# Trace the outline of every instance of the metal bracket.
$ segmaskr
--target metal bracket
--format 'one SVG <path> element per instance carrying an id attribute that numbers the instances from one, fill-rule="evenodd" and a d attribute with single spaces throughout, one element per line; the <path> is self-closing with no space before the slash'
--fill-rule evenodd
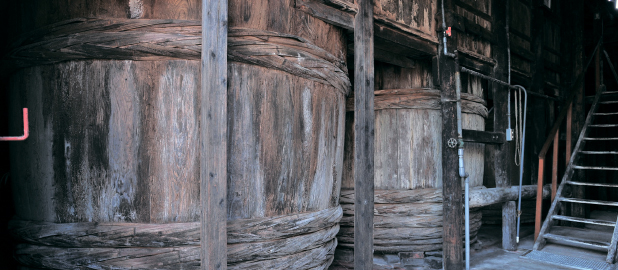
<path id="1" fill-rule="evenodd" d="M 1 137 L 0 135 L 0 141 L 23 141 L 28 138 L 29 134 L 28 114 L 28 110 L 27 108 L 23 108 L 23 118 L 24 128 L 23 135 L 21 136 L 9 136 Z"/>

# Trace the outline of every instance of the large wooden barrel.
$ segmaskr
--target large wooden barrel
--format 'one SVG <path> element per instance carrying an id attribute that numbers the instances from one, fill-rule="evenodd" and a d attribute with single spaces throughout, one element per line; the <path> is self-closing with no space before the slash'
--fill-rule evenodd
<path id="1" fill-rule="evenodd" d="M 375 146 L 374 263 L 374 269 L 390 269 L 395 266 L 403 266 L 404 261 L 398 261 L 399 254 L 411 252 L 417 255 L 442 250 L 442 158 L 441 131 L 442 123 L 440 97 L 440 91 L 428 88 L 392 89 L 375 91 Z M 353 100 L 348 98 L 344 166 L 341 201 L 344 212 L 340 231 L 338 235 L 339 243 L 335 260 L 331 269 L 345 269 L 353 266 L 354 225 L 353 136 Z M 484 130 L 487 113 L 484 100 L 471 93 L 462 93 L 463 129 Z M 465 144 L 465 167 L 470 176 L 470 187 L 482 186 L 483 180 L 484 146 L 477 144 Z M 473 209 L 471 213 L 472 242 L 481 224 L 481 212 Z M 396 68 L 388 67 L 389 77 L 405 78 L 401 84 L 415 84 L 404 80 L 414 76 L 395 76 L 401 72 Z M 380 72 L 376 71 L 376 77 L 383 76 L 384 67 Z M 389 83 L 388 78 L 379 80 Z"/>
<path id="2" fill-rule="evenodd" d="M 30 1 L 20 4 L 20 34 L 10 58 L 18 69 L 11 77 L 11 118 L 18 118 L 22 106 L 30 109 L 31 136 L 27 141 L 12 143 L 11 158 L 16 217 L 11 224 L 11 232 L 25 243 L 17 247 L 16 258 L 26 267 L 50 269 L 199 269 L 199 206 L 199 157 L 201 6 L 199 0 L 165 1 L 72 1 L 69 7 L 65 1 Z M 262 0 L 252 1 L 230 0 L 229 4 L 228 197 L 228 269 L 324 269 L 332 262 L 342 210 L 339 205 L 341 178 L 346 95 L 350 88 L 345 65 L 345 40 L 341 30 L 293 9 L 293 1 Z M 11 123 L 11 132 L 19 133 L 21 123 Z"/>

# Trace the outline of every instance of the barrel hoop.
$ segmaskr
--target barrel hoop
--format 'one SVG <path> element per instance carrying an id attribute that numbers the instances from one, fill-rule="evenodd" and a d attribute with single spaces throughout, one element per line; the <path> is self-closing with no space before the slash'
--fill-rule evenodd
<path id="1" fill-rule="evenodd" d="M 190 246 L 170 248 L 63 248 L 47 246 L 41 246 L 26 244 L 19 244 L 16 249 L 15 256 L 19 262 L 26 266 L 47 269 L 103 269 L 126 270 L 175 269 L 196 270 L 200 269 L 200 246 Z M 326 269 L 333 259 L 338 240 L 334 236 L 328 241 L 320 244 L 311 249 L 301 250 L 295 253 L 279 257 L 234 263 L 229 263 L 229 253 L 227 268 L 231 270 L 260 269 L 297 269 L 301 270 L 310 269 Z"/>
<path id="2" fill-rule="evenodd" d="M 27 243 L 19 246 L 15 257 L 26 266 L 62 269 L 79 267 L 87 269 L 160 269 L 191 269 L 199 267 L 200 222 L 160 224 L 140 223 L 98 223 L 94 222 L 76 223 L 55 223 L 12 220 L 8 229 L 14 237 Z M 228 221 L 228 263 L 232 269 L 249 269 L 258 262 L 272 261 L 272 269 L 290 269 L 279 265 L 287 265 L 284 258 L 292 258 L 300 267 L 291 269 L 306 269 L 318 267 L 318 265 L 331 260 L 336 244 L 335 236 L 339 230 L 338 223 L 342 216 L 342 208 L 338 206 L 319 211 L 283 216 Z M 311 266 L 303 268 L 303 262 Z M 313 256 L 317 261 L 310 260 Z"/>
<path id="3" fill-rule="evenodd" d="M 55 63 L 63 61 L 93 59 L 126 60 L 199 60 L 201 56 L 201 21 L 145 19 L 107 19 L 79 18 L 59 22 L 25 34 L 11 45 L 12 50 L 5 56 L 5 64 L 13 68 L 18 68 Z M 229 28 L 228 33 L 228 60 L 258 65 L 275 69 L 332 86 L 347 95 L 351 86 L 347 73 L 345 62 L 305 39 L 292 35 L 262 30 L 242 28 Z"/>
<path id="4" fill-rule="evenodd" d="M 395 253 L 399 252 L 428 251 L 440 250 L 442 246 L 443 228 L 442 230 L 443 218 L 442 188 L 427 188 L 425 189 L 399 190 L 387 190 L 377 189 L 374 193 L 374 251 Z M 340 200 L 344 215 L 340 223 L 341 228 L 337 236 L 340 247 L 354 248 L 354 189 L 342 189 Z M 479 208 L 474 208 L 469 210 L 471 215 L 470 222 L 473 238 L 481 227 L 482 212 Z M 472 190 L 482 190 L 482 186 Z"/>
<path id="5" fill-rule="evenodd" d="M 330 85 L 341 91 L 345 96 L 349 93 L 351 86 L 347 73 L 347 69 L 344 62 L 328 52 L 304 39 L 297 36 L 262 30 L 243 28 L 230 28 L 228 34 L 228 57 L 230 61 L 235 61 L 253 64 L 266 67 L 281 70 L 302 77 Z"/>
<path id="6" fill-rule="evenodd" d="M 442 106 L 440 90 L 426 89 L 394 89 L 392 90 L 381 90 L 375 91 L 374 106 L 374 110 L 393 109 L 414 109 L 437 110 L 441 110 L 441 106 Z M 486 107 L 486 102 L 481 98 L 471 94 L 465 93 L 461 93 L 462 105 L 462 112 L 465 113 L 477 114 L 485 118 L 488 116 L 488 111 Z M 354 102 L 353 97 L 347 98 L 346 107 L 347 111 L 354 111 Z"/>

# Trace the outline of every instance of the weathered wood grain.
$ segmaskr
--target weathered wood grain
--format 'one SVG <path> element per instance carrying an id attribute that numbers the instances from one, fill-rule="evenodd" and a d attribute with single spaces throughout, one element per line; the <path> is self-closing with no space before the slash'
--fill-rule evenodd
<path id="1" fill-rule="evenodd" d="M 459 193 L 462 189 L 462 182 L 458 172 L 458 160 L 457 149 L 446 147 L 449 140 L 458 138 L 456 102 L 443 102 L 441 108 L 441 115 L 435 126 L 440 127 L 441 134 L 433 138 L 441 147 L 438 151 L 441 162 L 440 166 L 442 173 L 440 180 L 442 180 L 443 200 L 442 206 L 443 210 L 443 269 L 462 269 L 463 263 L 463 248 L 462 234 L 463 214 L 461 210 L 463 201 Z M 441 94 L 441 101 L 456 101 L 461 96 L 456 93 L 456 81 L 459 74 L 459 66 L 455 59 L 439 53 L 438 58 Z M 450 0 L 445 0 L 443 4 L 446 25 L 453 25 L 454 21 L 453 15 L 457 13 L 455 3 Z M 466 47 L 459 43 L 464 41 L 464 36 L 456 33 L 446 40 L 449 50 L 448 54 L 460 48 Z M 466 163 L 466 172 L 470 173 L 470 162 Z M 470 160 L 469 151 L 466 155 L 466 159 Z M 463 118 L 462 113 L 462 127 L 464 127 Z M 473 182 L 475 178 L 469 178 Z"/>
<path id="2" fill-rule="evenodd" d="M 31 267 L 50 269 L 160 269 L 200 269 L 199 246 L 192 246 L 168 248 L 124 248 L 120 249 L 110 248 L 61 248 L 45 246 L 38 246 L 22 244 L 17 247 L 16 258 L 22 263 Z M 305 249 L 287 256 L 273 258 L 269 257 L 260 258 L 256 261 L 241 262 L 229 264 L 228 269 L 275 269 L 279 270 L 292 269 L 326 269 L 331 262 L 338 241 L 331 237 L 327 242 L 322 243 L 313 248 Z M 244 256 L 244 252 L 236 253 L 232 248 L 229 253 L 231 258 L 238 256 Z"/>
<path id="3" fill-rule="evenodd" d="M 201 63 L 201 69 L 200 138 L 200 195 L 201 217 L 200 232 L 201 242 L 200 256 L 201 270 L 226 270 L 228 261 L 227 230 L 226 226 L 227 214 L 227 191 L 228 169 L 227 163 L 228 129 L 228 93 L 227 89 L 228 49 L 228 4 L 227 0 L 202 1 L 202 12 Z"/>
<path id="4" fill-rule="evenodd" d="M 196 221 L 200 214 L 199 205 L 198 138 L 199 62 L 181 60 L 154 62 L 110 61 L 91 61 L 69 62 L 20 70 L 12 76 L 12 100 L 32 109 L 31 131 L 35 139 L 12 145 L 13 174 L 17 183 L 14 187 L 17 216 L 24 220 L 56 222 L 183 222 Z"/>
<path id="5" fill-rule="evenodd" d="M 170 223 L 164 224 L 136 223 L 100 223 L 96 222 L 64 223 L 39 222 L 19 220 L 12 220 L 9 226 L 10 233 L 18 240 L 35 244 L 62 247 L 129 247 L 133 246 L 146 247 L 168 247 L 199 244 L 200 235 L 199 228 L 200 222 Z M 342 209 L 338 206 L 315 212 L 307 212 L 293 215 L 268 217 L 253 219 L 242 219 L 227 222 L 227 242 L 231 244 L 266 241 L 291 237 L 316 232 L 335 225 L 340 219 L 342 215 Z"/>
<path id="6" fill-rule="evenodd" d="M 419 226 L 380 226 L 375 226 L 374 231 L 374 250 L 377 251 L 392 253 L 413 251 L 417 252 L 422 251 L 426 251 L 441 250 L 443 241 L 442 236 L 442 215 L 423 215 L 412 218 L 414 216 L 404 216 L 408 219 L 416 219 Z M 342 248 L 352 248 L 354 240 L 353 237 L 353 227 L 342 226 L 340 231 L 337 236 L 339 244 Z M 480 209 L 471 211 L 471 237 L 474 239 L 481 225 L 482 215 Z M 421 222 L 426 222 L 428 226 L 424 226 Z M 434 203 L 439 207 L 441 203 Z M 343 258 L 336 258 L 337 262 Z"/>
<path id="7" fill-rule="evenodd" d="M 381 205 L 410 204 L 420 205 L 426 203 L 441 203 L 443 200 L 440 188 L 422 188 L 424 189 L 400 190 L 382 190 L 384 189 L 375 190 L 374 200 L 376 209 L 383 206 Z M 494 204 L 517 199 L 519 195 L 519 186 L 503 188 L 487 188 L 480 186 L 470 188 L 469 203 L 471 208 L 483 207 Z M 341 201 L 343 209 L 347 209 L 347 204 L 353 203 L 354 199 L 354 195 L 353 190 L 346 189 L 342 189 L 341 194 Z M 521 190 L 522 199 L 530 199 L 536 197 L 536 185 L 524 185 Z M 552 187 L 548 184 L 543 187 L 543 199 L 548 197 Z M 352 214 L 347 212 L 346 215 Z"/>
<path id="8" fill-rule="evenodd" d="M 488 163 L 491 163 L 490 168 L 490 177 L 493 181 L 492 185 L 505 188 L 511 186 L 516 176 L 513 164 L 513 154 L 512 150 L 513 144 L 503 144 L 488 147 L 487 155 Z M 507 5 L 492 5 L 493 25 L 492 33 L 494 33 L 496 43 L 494 44 L 491 56 L 499 63 L 494 69 L 492 75 L 496 78 L 508 82 L 507 37 L 505 33 Z M 508 122 L 507 116 L 507 101 L 510 97 L 506 88 L 494 83 L 492 87 L 494 102 L 494 115 L 493 124 L 494 132 L 501 132 L 506 130 Z M 513 227 L 511 222 L 503 223 L 502 232 L 503 238 L 502 245 L 503 249 L 512 250 L 516 250 L 516 244 L 515 233 L 516 227 Z M 516 213 L 512 207 L 506 207 L 511 204 L 505 203 L 503 206 L 503 215 L 516 220 Z"/>
<path id="9" fill-rule="evenodd" d="M 376 0 L 374 4 L 373 12 L 375 20 L 383 24 L 400 29 L 431 41 L 437 41 L 435 15 L 438 11 L 436 1 L 426 0 L 410 2 L 406 1 L 398 1 Z"/>
<path id="10" fill-rule="evenodd" d="M 373 215 L 374 205 L 373 201 L 374 193 L 374 137 L 375 133 L 374 84 L 374 0 L 358 0 L 359 10 L 355 17 L 354 46 L 354 106 L 355 110 L 354 119 L 354 157 L 353 184 L 355 192 L 355 202 L 353 206 L 355 211 L 354 222 L 354 269 L 367 270 L 372 269 L 373 261 Z"/>
<path id="11" fill-rule="evenodd" d="M 401 189 L 432 188 L 442 186 L 442 176 L 441 145 L 434 140 L 441 135 L 440 91 L 424 89 L 391 89 L 374 91 L 375 95 L 376 123 L 376 141 L 375 159 L 376 165 L 375 184 L 377 189 Z M 474 130 L 484 130 L 484 120 L 483 115 L 487 115 L 487 110 L 482 99 L 474 95 L 462 93 L 463 128 Z M 480 144 L 468 143 L 464 146 L 466 153 L 466 169 L 470 176 L 471 186 L 478 186 L 482 184 L 484 169 L 483 157 L 485 145 Z M 351 174 L 352 164 L 348 163 L 343 172 L 342 188 L 353 188 Z M 351 146 L 351 138 L 347 136 L 346 145 L 346 152 Z M 392 161 L 392 157 L 397 157 L 396 162 Z M 351 103 L 348 99 L 348 109 Z M 355 132 L 348 129 L 348 133 Z"/>
<path id="12" fill-rule="evenodd" d="M 337 86 L 346 84 L 345 72 L 332 70 L 333 66 L 345 71 L 346 46 L 342 30 L 291 8 L 291 0 L 265 0 L 261 1 L 229 1 L 229 27 L 252 27 L 235 44 L 253 57 L 259 56 L 259 45 L 272 51 L 274 40 L 280 56 L 299 64 L 306 71 L 297 74 L 271 66 L 261 67 L 252 62 L 235 59 L 224 68 L 230 82 L 225 92 L 229 95 L 216 105 L 230 108 L 222 129 L 206 123 L 220 111 L 201 111 L 198 105 L 214 92 L 200 93 L 200 63 L 192 60 L 123 61 L 80 60 L 28 68 L 17 72 L 12 79 L 12 100 L 38 110 L 33 115 L 37 132 L 36 139 L 23 144 L 16 144 L 13 153 L 18 177 L 24 179 L 16 192 L 20 205 L 18 216 L 25 220 L 67 223 L 84 222 L 174 223 L 179 222 L 194 224 L 203 215 L 198 198 L 208 190 L 199 186 L 199 114 L 207 116 L 201 122 L 201 128 L 215 132 L 230 131 L 220 140 L 230 140 L 227 146 L 220 144 L 228 155 L 211 159 L 217 163 L 228 163 L 230 170 L 204 174 L 208 177 L 219 177 L 226 174 L 228 200 L 215 200 L 215 204 L 229 207 L 225 214 L 229 222 L 244 224 L 232 226 L 232 235 L 238 237 L 232 249 L 244 250 L 249 246 L 253 253 L 230 253 L 234 269 L 253 269 L 262 265 L 274 269 L 325 269 L 330 263 L 336 242 L 337 225 L 323 226 L 338 221 L 342 210 L 337 210 L 342 166 L 346 89 Z M 180 247 L 174 246 L 166 249 L 135 247 L 119 249 L 133 253 L 115 258 L 115 246 L 98 250 L 109 264 L 94 264 L 100 268 L 166 268 L 199 267 L 199 247 L 194 251 L 196 258 L 185 261 Z M 126 15 L 132 18 L 193 20 L 192 26 L 178 28 L 178 33 L 192 36 L 186 40 L 176 39 L 174 44 L 198 51 L 190 39 L 200 36 L 199 31 L 192 30 L 200 17 L 188 18 L 186 7 L 193 7 L 186 1 L 132 1 Z M 110 229 L 110 233 L 101 233 L 101 241 L 121 245 L 121 238 L 138 245 L 155 245 L 155 239 L 166 241 L 163 245 L 190 244 L 195 240 L 174 239 L 180 235 L 153 236 L 148 243 L 145 234 L 132 238 L 130 229 Z M 97 250 L 72 247 L 64 249 L 78 260 L 54 255 L 62 248 L 34 259 L 33 265 L 93 262 L 97 261 Z M 24 25 L 24 29 L 36 29 L 56 22 L 82 17 L 69 14 L 52 18 L 46 16 L 34 27 Z M 104 40 L 106 44 L 129 45 L 139 41 L 133 36 L 127 35 L 120 39 Z M 93 246 L 90 240 L 68 235 L 64 241 Z M 317 70 L 323 74 L 321 83 L 302 75 Z M 154 13 L 152 6 L 161 12 L 168 8 L 178 7 L 166 16 Z M 89 16 L 90 17 L 122 21 L 123 16 Z M 271 11 L 245 16 L 247 10 L 267 10 Z M 33 259 L 37 255 L 25 252 L 23 257 Z M 120 27 L 129 32 L 132 27 L 127 24 Z M 162 229 L 150 228 L 153 233 L 162 233 Z M 37 245 L 32 249 L 45 251 L 43 246 Z M 92 50 L 95 59 L 102 51 Z M 158 33 L 150 27 L 147 35 Z M 216 57 L 226 58 L 226 54 L 216 53 Z M 162 254 L 155 259 L 149 252 Z M 195 232 L 176 232 L 190 236 Z M 248 225 L 257 226 L 246 232 Z M 132 23 L 146 22 L 135 19 Z M 170 50 L 156 49 L 166 53 Z"/>
<path id="13" fill-rule="evenodd" d="M 416 109 L 439 110 L 441 104 L 439 99 L 440 91 L 431 89 L 390 89 L 386 90 L 378 90 L 374 91 L 374 110 L 395 109 Z M 486 118 L 488 115 L 485 101 L 481 98 L 475 95 L 464 93 L 461 94 L 462 102 L 462 112 L 472 114 L 476 114 Z M 353 98 L 348 98 L 346 105 L 346 109 L 349 111 L 353 111 Z"/>

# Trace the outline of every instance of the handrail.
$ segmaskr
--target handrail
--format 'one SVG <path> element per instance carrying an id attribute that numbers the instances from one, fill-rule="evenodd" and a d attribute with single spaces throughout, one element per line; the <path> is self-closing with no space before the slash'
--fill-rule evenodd
<path id="1" fill-rule="evenodd" d="M 602 39 L 600 39 L 582 71 L 578 76 L 576 80 L 570 89 L 570 93 L 554 124 L 550 130 L 538 156 L 539 159 L 537 189 L 537 193 L 543 188 L 544 166 L 545 157 L 550 146 L 554 141 L 552 172 L 552 186 L 551 197 L 552 201 L 555 199 L 557 187 L 557 177 L 558 171 L 557 160 L 559 137 L 559 133 L 558 132 L 563 121 L 567 118 L 569 122 L 571 121 L 572 105 L 574 99 L 577 94 L 576 90 L 583 82 L 585 74 L 596 55 L 600 53 L 600 48 L 602 44 Z M 535 220 L 535 232 L 534 239 L 536 240 L 539 234 L 541 227 L 542 197 L 537 194 Z M 570 150 L 570 129 L 571 125 L 567 122 L 567 156 L 566 160 L 568 164 L 571 155 Z"/>

